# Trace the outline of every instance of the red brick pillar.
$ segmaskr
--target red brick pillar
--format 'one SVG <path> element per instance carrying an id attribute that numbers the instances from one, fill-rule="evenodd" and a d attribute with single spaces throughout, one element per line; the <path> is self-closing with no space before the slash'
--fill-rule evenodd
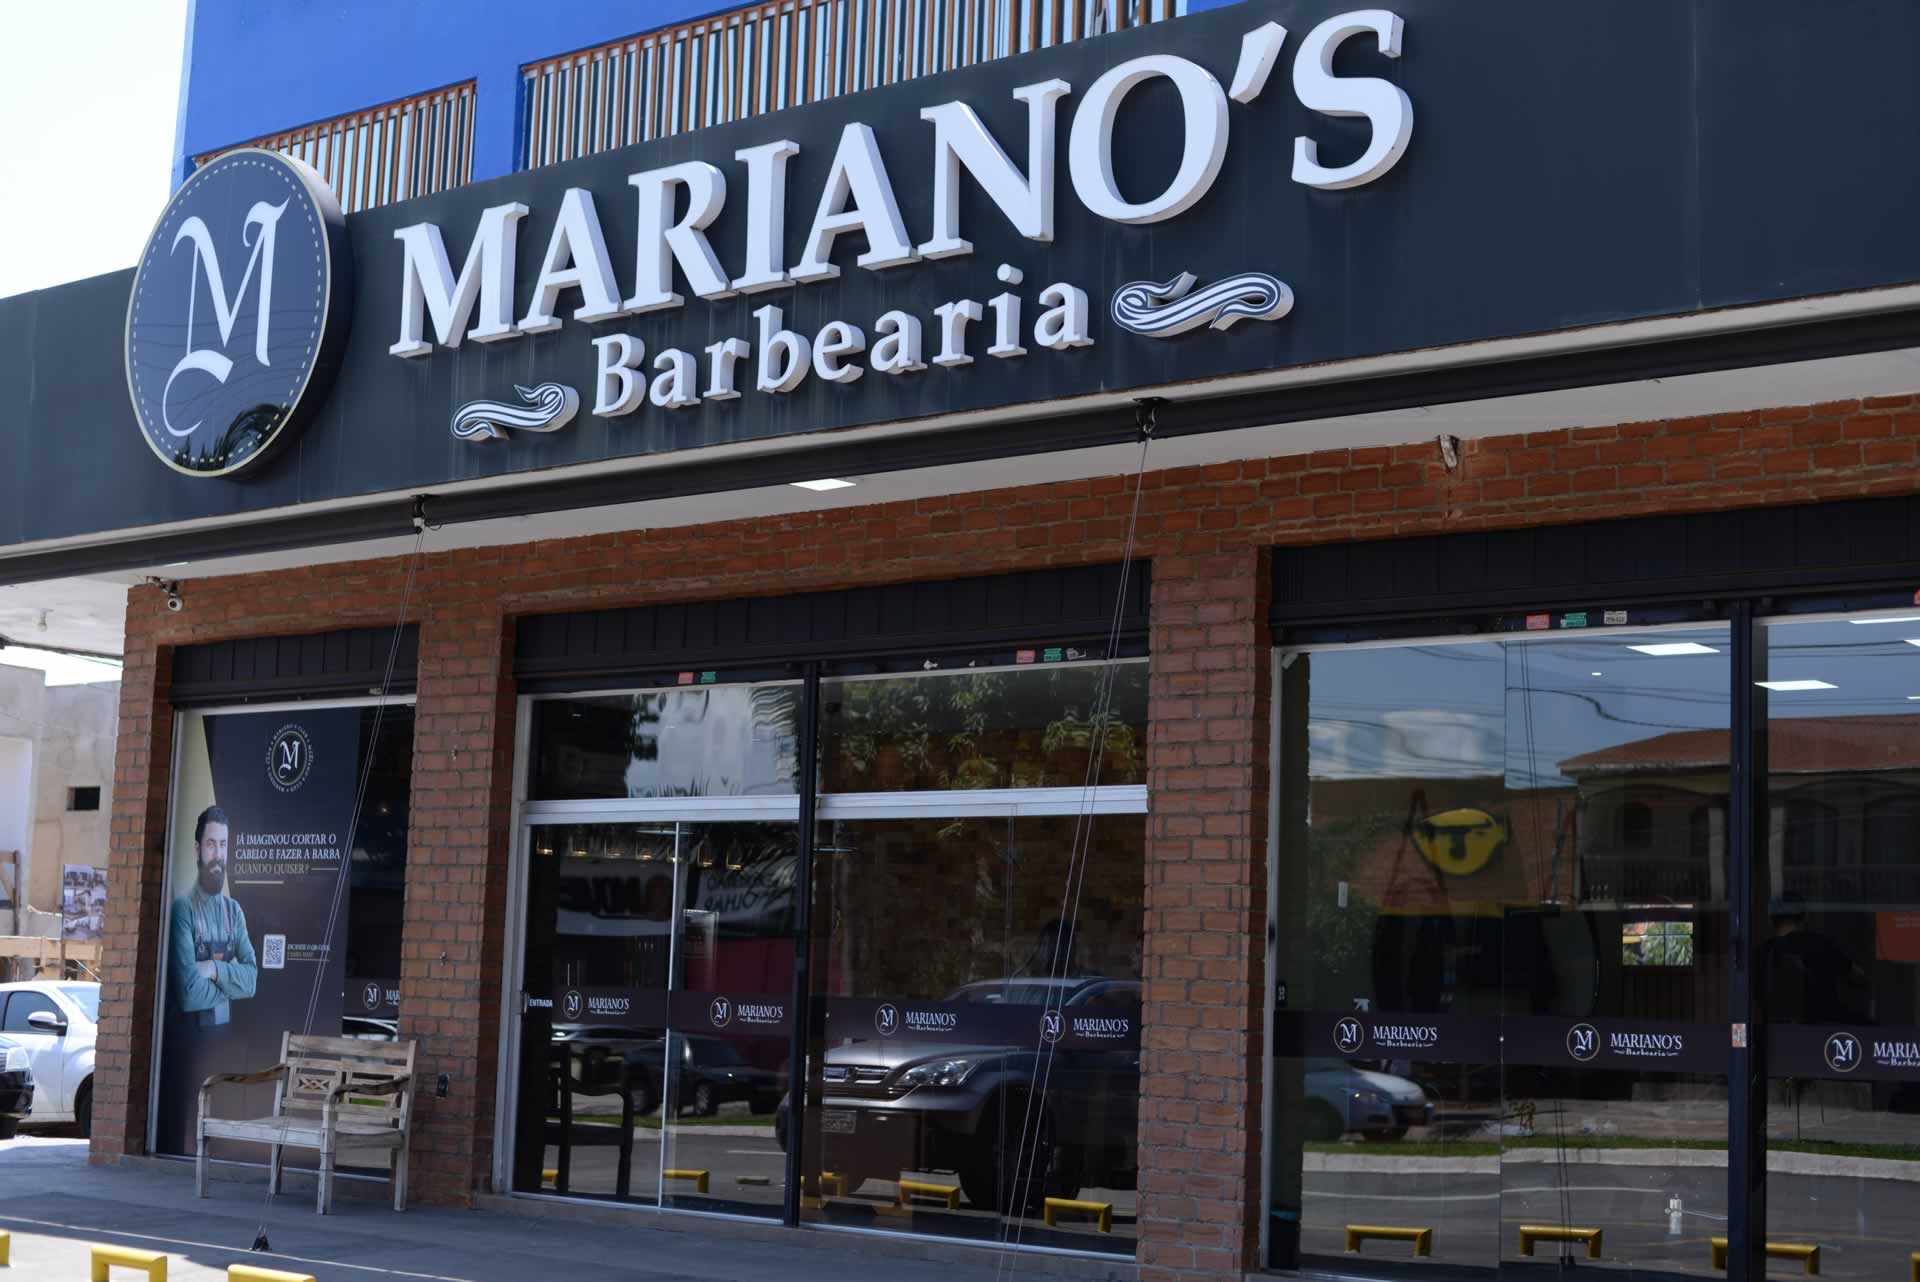
<path id="1" fill-rule="evenodd" d="M 419 1200 L 445 1205 L 469 1205 L 474 1191 L 487 1183 L 492 1159 L 510 834 L 515 699 L 509 626 L 491 595 L 437 606 L 421 624 L 401 982 L 401 1037 L 420 1041 L 413 1135 L 411 1193 Z M 435 1096 L 439 1075 L 447 1076 L 446 1098 Z"/>
<path id="2" fill-rule="evenodd" d="M 91 1160 L 99 1162 L 146 1152 L 150 1074 L 159 973 L 157 951 L 164 926 L 167 829 L 172 758 L 173 712 L 169 699 L 171 650 L 158 644 L 153 623 L 160 599 L 157 588 L 136 588 L 128 595 L 108 861 L 108 897 L 101 963 L 103 977 L 95 1065 Z"/>
<path id="3" fill-rule="evenodd" d="M 1143 1282 L 1239 1279 L 1257 1263 L 1268 761 L 1270 692 L 1268 556 L 1257 548 L 1157 559 L 1153 564 L 1146 891 L 1145 996 L 1139 1173 L 1140 1274 Z"/>

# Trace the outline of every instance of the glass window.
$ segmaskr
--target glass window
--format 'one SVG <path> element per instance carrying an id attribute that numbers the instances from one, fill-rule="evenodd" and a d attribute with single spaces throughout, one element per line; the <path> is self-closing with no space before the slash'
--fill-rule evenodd
<path id="1" fill-rule="evenodd" d="M 529 785 L 530 800 L 560 800 L 785 795 L 797 793 L 799 686 L 791 684 L 696 686 L 616 695 L 537 700 L 533 705 L 533 746 Z"/>
<path id="2" fill-rule="evenodd" d="M 1703 1236 L 1725 1222 L 1726 1174 L 1724 813 L 1729 779 L 1728 632 L 1714 629 L 1328 648 L 1281 656 L 1275 900 L 1278 906 L 1268 1232 L 1271 1265 L 1371 1272 L 1519 1269 L 1586 1247 L 1585 1230 L 1598 1230 L 1593 1268 L 1710 1274 Z M 1519 1226 L 1556 1231 L 1522 1239 Z"/>
<path id="3" fill-rule="evenodd" d="M 61 985 L 61 991 L 73 1004 L 77 1005 L 88 1020 L 98 1023 L 99 995 L 99 987 L 97 983 Z"/>
<path id="4" fill-rule="evenodd" d="M 47 1013 L 64 1019 L 54 1001 L 44 995 L 30 990 L 16 990 L 8 996 L 4 1021 L 0 1023 L 0 1033 L 40 1034 L 43 1030 L 33 1027 L 29 1018 L 35 1013 Z"/>
<path id="5" fill-rule="evenodd" d="M 1141 919 L 1144 890 L 1144 820 L 1136 814 L 1092 818 L 899 818 L 824 823 L 816 849 L 813 912 L 815 997 L 824 1008 L 816 1077 L 808 1085 L 807 1179 L 815 1217 L 835 1223 L 889 1227 L 897 1199 L 911 1207 L 910 1228 L 939 1235 L 998 1239 L 1014 1226 L 1024 1244 L 1133 1251 L 1139 1066 Z M 1046 1198 L 1095 1203 L 1107 1212 L 1060 1212 L 1044 1224 Z"/>
<path id="6" fill-rule="evenodd" d="M 1769 920 L 1761 924 L 1763 996 L 1768 1024 L 1768 1242 L 1821 1246 L 1823 1273 L 1857 1277 L 1904 1277 L 1920 1240 L 1913 1231 L 1913 1190 L 1920 1179 L 1920 828 L 1920 622 L 1907 615 L 1773 622 L 1765 627 L 1765 688 L 1754 692 L 1766 711 L 1769 829 L 1762 875 L 1772 875 Z"/>
<path id="7" fill-rule="evenodd" d="M 1111 665 L 1043 664 L 1034 667 L 828 681 L 822 685 L 822 790 L 828 793 L 1123 785 L 1145 783 L 1147 669 L 1144 660 Z M 1097 776 L 1090 755 L 1103 698 L 1108 709 Z"/>

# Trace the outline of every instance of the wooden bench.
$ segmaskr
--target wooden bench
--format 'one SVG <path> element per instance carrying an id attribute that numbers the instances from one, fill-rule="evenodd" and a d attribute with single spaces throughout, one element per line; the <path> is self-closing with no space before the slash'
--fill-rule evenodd
<path id="1" fill-rule="evenodd" d="M 1794 1260 L 1803 1263 L 1807 1275 L 1818 1275 L 1820 1271 L 1820 1250 L 1819 1245 L 1769 1242 L 1765 1246 L 1765 1255 L 1772 1259 Z M 1709 1239 L 1712 1266 L 1717 1269 L 1726 1270 L 1730 1239 L 1723 1237 L 1714 1237 Z"/>
<path id="2" fill-rule="evenodd" d="M 248 1073 L 216 1074 L 207 1079 L 200 1091 L 197 1131 L 196 1192 L 205 1198 L 210 1138 L 262 1142 L 270 1146 L 270 1195 L 280 1192 L 286 1146 L 319 1151 L 317 1214 L 330 1214 L 336 1158 L 343 1149 L 386 1150 L 393 1185 L 395 1211 L 405 1207 L 416 1043 L 296 1035 L 284 1034 L 280 1064 Z M 218 1118 L 210 1112 L 215 1087 L 275 1083 L 271 1116 L 247 1119 Z"/>
<path id="3" fill-rule="evenodd" d="M 115 1267 L 138 1269 L 146 1273 L 150 1282 L 166 1282 L 168 1258 L 165 1254 L 125 1247 L 96 1245 L 91 1247 L 91 1282 L 109 1282 L 110 1268 Z"/>
<path id="4" fill-rule="evenodd" d="M 1110 1202 L 1047 1197 L 1043 1203 L 1043 1224 L 1047 1227 L 1054 1227 L 1057 1215 L 1064 1213 L 1077 1213 L 1095 1216 L 1098 1231 L 1104 1233 L 1111 1232 L 1113 1206 Z"/>
<path id="5" fill-rule="evenodd" d="M 1577 1228 L 1557 1226 L 1523 1225 L 1519 1227 L 1519 1248 L 1521 1256 L 1533 1256 L 1536 1242 L 1543 1241 L 1584 1243 L 1588 1259 L 1600 1259 L 1602 1255 L 1602 1230 L 1595 1228 Z"/>
<path id="6" fill-rule="evenodd" d="M 1430 1256 L 1432 1252 L 1433 1229 L 1429 1227 L 1395 1226 L 1350 1224 L 1345 1226 L 1345 1243 L 1347 1252 L 1358 1253 L 1364 1240 L 1369 1239 L 1411 1241 L 1414 1245 L 1414 1253 L 1418 1256 Z"/>

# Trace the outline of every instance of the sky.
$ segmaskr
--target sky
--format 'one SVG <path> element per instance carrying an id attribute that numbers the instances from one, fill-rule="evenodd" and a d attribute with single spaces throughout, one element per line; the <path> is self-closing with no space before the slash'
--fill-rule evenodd
<path id="1" fill-rule="evenodd" d="M 7 143 L 0 151 L 0 297 L 132 266 L 169 193 L 188 0 L 7 0 L 0 4 L 0 44 L 8 53 L 6 76 L 0 76 L 0 121 Z"/>

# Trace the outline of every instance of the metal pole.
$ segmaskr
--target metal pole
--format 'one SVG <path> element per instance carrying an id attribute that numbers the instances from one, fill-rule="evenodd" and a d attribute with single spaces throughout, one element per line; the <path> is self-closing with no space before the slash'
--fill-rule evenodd
<path id="1" fill-rule="evenodd" d="M 1755 622 L 1756 603 L 1743 599 L 1732 608 L 1731 755 L 1727 889 L 1731 971 L 1729 989 L 1730 1049 L 1729 1053 L 1728 1282 L 1761 1282 L 1766 1276 L 1766 1102 L 1764 977 L 1760 972 L 1769 894 L 1767 780 L 1767 691 L 1757 684 L 1767 673 L 1764 629 Z"/>
<path id="2" fill-rule="evenodd" d="M 794 914 L 794 968 L 790 1001 L 791 1033 L 788 1076 L 786 1180 L 782 1220 L 789 1226 L 799 1225 L 803 1187 L 803 1160 L 810 1035 L 810 979 L 812 886 L 819 770 L 817 760 L 819 689 L 819 664 L 809 663 L 803 680 L 798 741 L 799 794 L 797 847 L 793 894 Z"/>

